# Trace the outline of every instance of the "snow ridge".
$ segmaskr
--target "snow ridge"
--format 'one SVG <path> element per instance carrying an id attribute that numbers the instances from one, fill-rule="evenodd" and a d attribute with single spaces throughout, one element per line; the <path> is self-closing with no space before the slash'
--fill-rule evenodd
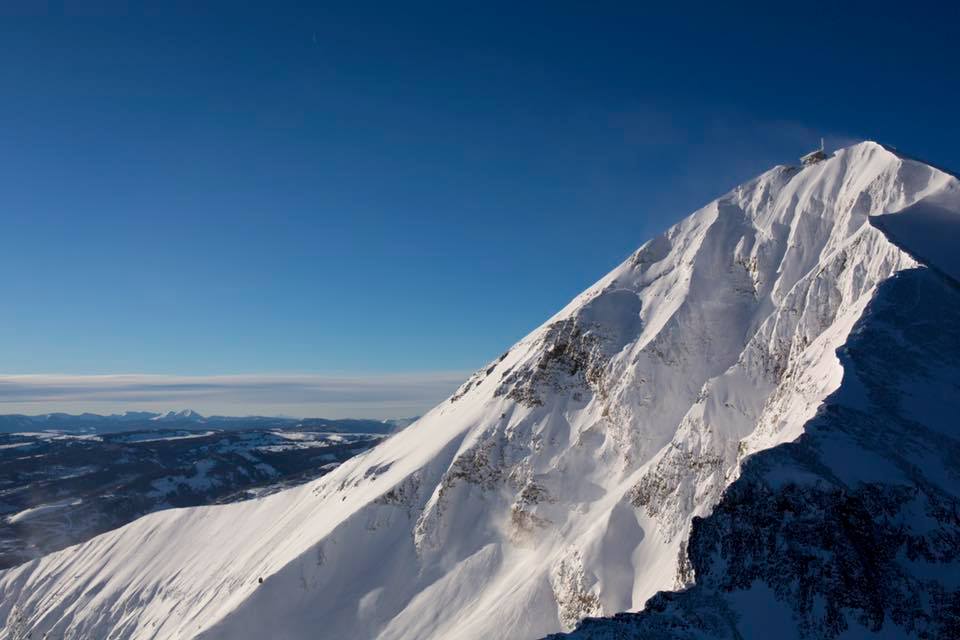
<path id="1" fill-rule="evenodd" d="M 801 639 L 870 638 L 880 637 L 955 638 L 960 634 L 960 439 L 955 417 L 960 409 L 955 383 L 960 375 L 960 287 L 931 269 L 919 268 L 900 273 L 882 283 L 839 354 L 845 370 L 841 387 L 830 396 L 797 440 L 758 453 L 744 463 L 742 476 L 728 488 L 710 516 L 694 521 L 688 549 L 689 571 L 696 574 L 696 584 L 684 591 L 657 593 L 640 613 L 621 613 L 610 619 L 587 619 L 568 638 L 579 640 L 643 638 L 715 640 L 766 636 L 775 628 L 778 636 Z"/>
<path id="2" fill-rule="evenodd" d="M 572 628 L 582 618 L 638 609 L 656 592 L 689 583 L 694 576 L 684 558 L 692 519 L 709 514 L 739 473 L 745 456 L 794 440 L 840 382 L 844 372 L 836 355 L 880 285 L 902 271 L 919 268 L 924 251 L 901 249 L 871 220 L 934 202 L 939 209 L 959 212 L 956 178 L 869 142 L 841 150 L 825 161 L 803 168 L 778 166 L 704 207 L 648 243 L 548 321 L 468 380 L 454 395 L 411 426 L 314 483 L 251 502 L 156 513 L 93 540 L 0 574 L 0 616 L 34 632 L 67 638 L 300 638 L 321 630 L 332 638 L 530 638 Z M 12 635 L 10 621 L 0 638 Z"/>

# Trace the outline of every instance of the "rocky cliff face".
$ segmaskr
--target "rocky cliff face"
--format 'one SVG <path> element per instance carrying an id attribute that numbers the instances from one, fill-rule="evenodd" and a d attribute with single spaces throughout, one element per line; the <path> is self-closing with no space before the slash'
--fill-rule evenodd
<path id="1" fill-rule="evenodd" d="M 840 353 L 845 378 L 797 440 L 756 454 L 744 462 L 742 476 L 728 488 L 710 516 L 694 521 L 687 551 L 690 571 L 697 581 L 688 590 L 656 594 L 641 613 L 585 621 L 569 638 L 756 638 L 776 628 L 778 636 L 825 639 L 871 637 L 960 638 L 960 404 L 960 287 L 954 280 L 923 268 L 901 273 L 883 283 Z"/>
<path id="2" fill-rule="evenodd" d="M 581 618 L 639 609 L 658 591 L 701 581 L 704 532 L 689 538 L 691 520 L 711 513 L 748 458 L 797 439 L 845 374 L 836 354 L 886 281 L 921 267 L 920 253 L 902 249 L 870 221 L 931 202 L 956 212 L 957 180 L 933 168 L 900 157 L 878 145 L 864 142 L 808 168 L 777 167 L 703 208 L 650 242 L 539 328 L 469 379 L 457 393 L 409 428 L 313 484 L 249 503 L 157 514 L 73 548 L 0 575 L 0 621 L 14 609 L 26 628 L 69 638 L 110 637 L 300 638 L 322 629 L 330 637 L 433 638 L 535 637 L 573 628 Z"/>

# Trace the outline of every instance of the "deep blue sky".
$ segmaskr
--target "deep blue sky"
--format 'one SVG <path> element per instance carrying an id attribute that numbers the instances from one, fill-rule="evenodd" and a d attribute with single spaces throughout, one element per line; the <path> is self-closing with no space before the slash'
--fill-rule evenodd
<path id="1" fill-rule="evenodd" d="M 162 373 L 175 375 L 292 372 L 364 374 L 464 370 L 478 367 L 533 328 L 653 234 L 741 181 L 777 163 L 792 162 L 825 134 L 829 147 L 871 137 L 946 167 L 959 167 L 957 3 L 902 3 L 890 11 L 875 3 L 768 3 L 741 10 L 684 5 L 653 11 L 639 3 L 349 3 L 306 10 L 279 1 L 245 9 L 241 4 L 149 3 L 145 9 L 86 2 L 5 8 L 0 23 L 0 300 L 0 371 L 7 373 Z"/>

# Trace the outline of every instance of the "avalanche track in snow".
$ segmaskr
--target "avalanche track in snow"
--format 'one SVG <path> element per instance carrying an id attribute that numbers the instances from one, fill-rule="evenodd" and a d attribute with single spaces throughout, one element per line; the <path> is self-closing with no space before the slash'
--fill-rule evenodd
<path id="1" fill-rule="evenodd" d="M 836 354 L 884 282 L 933 260 L 945 274 L 952 268 L 909 216 L 941 228 L 960 212 L 959 182 L 948 174 L 868 141 L 839 151 L 823 162 L 802 168 L 778 166 L 714 201 L 648 243 L 532 333 L 470 378 L 454 395 L 404 431 L 312 484 L 239 504 L 158 512 L 82 544 L 0 573 L 0 639 L 26 631 L 47 638 L 528 638 L 573 628 L 582 618 L 638 609 L 658 591 L 688 586 L 693 574 L 686 560 L 691 521 L 710 514 L 748 456 L 796 440 L 826 398 L 839 389 L 844 370 Z"/>

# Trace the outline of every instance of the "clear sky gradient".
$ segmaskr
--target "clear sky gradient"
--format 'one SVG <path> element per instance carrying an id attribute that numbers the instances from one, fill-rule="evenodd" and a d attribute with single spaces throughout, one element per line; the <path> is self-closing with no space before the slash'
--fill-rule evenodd
<path id="1" fill-rule="evenodd" d="M 793 162 L 825 136 L 829 148 L 870 137 L 948 168 L 960 166 L 958 4 L 763 3 L 747 8 L 676 3 L 652 11 L 645 3 L 328 3 L 308 11 L 293 3 L 20 3 L 0 8 L 0 300 L 0 371 L 9 374 L 315 375 L 430 379 L 479 367 L 531 330 L 655 233 L 728 189 L 775 164 Z M 18 405 L 0 388 L 0 410 L 76 408 L 50 400 Z M 237 412 L 267 411 L 253 402 Z"/>

